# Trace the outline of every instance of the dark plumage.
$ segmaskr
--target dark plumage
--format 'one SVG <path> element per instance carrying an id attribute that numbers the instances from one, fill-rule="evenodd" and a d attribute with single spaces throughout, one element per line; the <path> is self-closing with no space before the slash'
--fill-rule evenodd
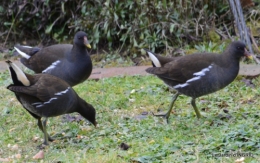
<path id="1" fill-rule="evenodd" d="M 41 130 L 44 134 L 44 145 L 48 145 L 48 140 L 53 140 L 48 134 L 46 130 L 46 123 L 48 118 L 64 114 L 76 112 L 80 114 L 94 125 L 96 126 L 96 122 L 95 117 L 96 113 L 94 107 L 86 102 L 78 96 L 76 92 L 66 82 L 59 78 L 48 74 L 40 74 L 30 75 L 22 72 L 15 64 L 10 61 L 6 61 L 9 66 L 9 70 L 13 81 L 13 83 L 6 88 L 15 93 L 17 99 L 22 105 L 32 116 L 38 120 L 38 125 Z M 45 120 L 41 120 L 42 117 Z"/>
<path id="2" fill-rule="evenodd" d="M 86 48 L 88 47 L 91 48 L 90 44 L 88 43 L 87 36 L 85 32 L 80 31 L 75 34 L 74 39 L 74 45 L 66 44 L 59 44 L 46 47 L 41 49 L 36 47 L 20 46 L 15 47 L 16 51 L 23 57 L 20 61 L 28 68 L 32 70 L 36 73 L 45 73 L 53 75 L 58 77 L 64 80 L 71 86 L 76 85 L 86 80 L 90 75 L 92 71 L 92 62 Z"/>
<path id="3" fill-rule="evenodd" d="M 158 56 L 147 50 L 146 50 L 148 54 L 152 61 L 153 67 L 146 69 L 147 72 L 155 75 L 165 82 L 168 86 L 172 87 L 179 92 L 174 96 L 167 113 L 159 116 L 165 116 L 168 121 L 172 107 L 179 94 L 183 94 L 192 98 L 191 103 L 195 111 L 198 118 L 202 117 L 200 113 L 196 106 L 195 101 L 198 97 L 215 92 L 223 88 L 229 84 L 235 79 L 238 74 L 239 70 L 239 64 L 240 58 L 244 56 L 251 57 L 251 56 L 248 52 L 244 43 L 240 41 L 236 41 L 231 43 L 227 49 L 222 54 L 208 53 L 197 53 L 190 55 L 179 57 L 173 58 L 169 58 Z"/>

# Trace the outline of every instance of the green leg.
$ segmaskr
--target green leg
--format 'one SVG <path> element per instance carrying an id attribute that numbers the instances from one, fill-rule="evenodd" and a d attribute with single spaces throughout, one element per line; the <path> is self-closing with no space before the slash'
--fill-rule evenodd
<path id="1" fill-rule="evenodd" d="M 38 126 L 43 133 L 44 133 L 42 124 L 41 119 L 40 117 L 38 120 Z M 50 141 L 54 141 L 54 139 L 50 137 L 48 133 L 47 132 L 48 136 L 48 140 Z"/>
<path id="2" fill-rule="evenodd" d="M 169 120 L 168 120 L 172 110 L 174 102 L 175 102 L 179 95 L 178 91 L 173 97 L 173 98 L 169 106 L 169 108 L 167 112 L 168 113 L 162 114 L 157 114 L 155 115 L 154 113 L 154 116 L 161 116 L 165 118 L 168 124 L 169 122 Z"/>
<path id="3" fill-rule="evenodd" d="M 195 111 L 197 118 L 201 118 L 201 116 L 200 112 L 197 107 L 196 104 L 195 99 L 196 101 L 196 98 L 192 98 L 191 103 Z"/>
<path id="4" fill-rule="evenodd" d="M 46 128 L 48 118 L 46 117 L 44 117 L 44 120 L 42 122 L 43 131 L 44 135 L 44 140 L 43 144 L 46 145 L 48 145 L 48 134 Z"/>

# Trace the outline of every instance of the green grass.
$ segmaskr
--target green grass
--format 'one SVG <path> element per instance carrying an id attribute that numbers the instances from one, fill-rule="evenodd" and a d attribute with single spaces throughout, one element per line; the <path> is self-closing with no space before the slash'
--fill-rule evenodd
<path id="1" fill-rule="evenodd" d="M 50 118 L 48 122 L 48 132 L 52 135 L 57 135 L 57 139 L 44 149 L 45 155 L 43 162 L 67 162 L 112 163 L 135 162 L 203 162 L 207 163 L 214 162 L 228 162 L 232 163 L 240 157 L 213 157 L 212 154 L 229 153 L 250 153 L 255 157 L 245 157 L 246 162 L 260 162 L 260 132 L 259 128 L 260 120 L 259 105 L 260 91 L 259 87 L 260 83 L 257 79 L 253 80 L 257 88 L 246 87 L 244 83 L 237 79 L 232 84 L 216 93 L 201 97 L 197 100 L 197 104 L 204 118 L 198 120 L 190 103 L 190 98 L 186 96 L 180 96 L 174 106 L 174 111 L 170 117 L 170 122 L 167 126 L 164 120 L 160 118 L 152 116 L 150 112 L 157 112 L 158 108 L 166 111 L 174 92 L 170 92 L 163 82 L 153 76 L 140 76 L 128 77 L 123 76 L 103 79 L 98 81 L 89 80 L 75 87 L 74 88 L 82 98 L 93 105 L 97 111 L 98 128 L 95 128 L 86 121 L 74 122 L 63 121 L 62 116 Z M 42 141 L 43 135 L 37 126 L 36 121 L 22 107 L 17 101 L 13 93 L 4 88 L 11 82 L 8 72 L 0 74 L 1 93 L 0 98 L 0 158 L 6 158 L 10 157 L 15 162 L 36 162 L 31 158 L 40 150 L 36 148 Z M 130 146 L 129 150 L 125 151 L 120 149 L 119 145 L 124 142 Z M 22 154 L 20 159 L 12 158 L 16 154 Z M 143 119 L 139 119 L 144 112 L 148 112 L 148 116 L 143 116 Z M 224 109 L 228 110 L 231 117 L 222 111 Z M 12 145 L 18 145 L 18 149 L 12 149 Z M 41 138 L 33 142 L 34 137 Z M 71 114 L 75 117 L 79 114 Z"/>

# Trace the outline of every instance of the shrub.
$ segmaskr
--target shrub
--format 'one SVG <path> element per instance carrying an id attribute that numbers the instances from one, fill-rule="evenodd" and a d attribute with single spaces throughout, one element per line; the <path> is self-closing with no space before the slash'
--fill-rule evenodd
<path id="1" fill-rule="evenodd" d="M 66 0 L 49 1 L 29 0 L 25 1 L 21 0 L 3 0 L 0 5 L 0 14 L 1 16 L 0 29 L 2 33 L 1 41 L 10 40 L 15 41 L 29 39 L 39 40 L 45 44 L 52 40 L 59 42 L 70 42 L 72 37 L 76 31 L 82 30 L 87 32 L 93 48 L 97 50 L 105 49 L 112 50 L 117 50 L 133 54 L 135 54 L 137 49 L 146 47 L 158 51 L 178 46 L 182 46 L 187 43 L 200 41 L 209 29 L 221 27 L 224 20 L 231 26 L 232 15 L 228 12 L 228 4 L 225 0 L 219 1 L 209 1 L 205 0 L 201 1 L 183 0 L 184 1 L 150 0 L 138 0 L 140 1 L 128 0 L 123 1 L 115 0 L 76 0 L 72 1 Z"/>

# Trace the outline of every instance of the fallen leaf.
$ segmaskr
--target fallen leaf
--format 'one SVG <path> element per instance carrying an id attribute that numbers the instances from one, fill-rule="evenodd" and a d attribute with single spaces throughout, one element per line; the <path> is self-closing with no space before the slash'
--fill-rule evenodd
<path id="1" fill-rule="evenodd" d="M 155 143 L 155 140 L 151 140 L 150 142 L 149 140 L 149 144 L 151 144 Z"/>
<path id="2" fill-rule="evenodd" d="M 35 142 L 37 142 L 38 141 L 40 137 L 36 136 L 34 136 L 32 140 Z"/>
<path id="3" fill-rule="evenodd" d="M 20 149 L 19 148 L 17 144 L 16 144 L 12 146 L 11 149 L 13 151 Z"/>
<path id="4" fill-rule="evenodd" d="M 20 159 L 21 158 L 21 154 L 16 154 L 15 157 L 16 159 Z"/>
<path id="5" fill-rule="evenodd" d="M 85 139 L 87 137 L 82 135 L 77 135 L 77 138 L 80 139 Z"/>
<path id="6" fill-rule="evenodd" d="M 0 162 L 8 162 L 12 160 L 8 158 L 0 158 Z"/>
<path id="7" fill-rule="evenodd" d="M 236 160 L 235 159 L 235 163 L 244 163 L 245 158 L 243 157 L 240 158 Z"/>
<path id="8" fill-rule="evenodd" d="M 37 154 L 33 156 L 33 159 L 43 159 L 44 157 L 44 151 L 42 150 L 40 150 Z"/>
<path id="9" fill-rule="evenodd" d="M 135 99 L 129 99 L 129 102 L 135 102 Z"/>

